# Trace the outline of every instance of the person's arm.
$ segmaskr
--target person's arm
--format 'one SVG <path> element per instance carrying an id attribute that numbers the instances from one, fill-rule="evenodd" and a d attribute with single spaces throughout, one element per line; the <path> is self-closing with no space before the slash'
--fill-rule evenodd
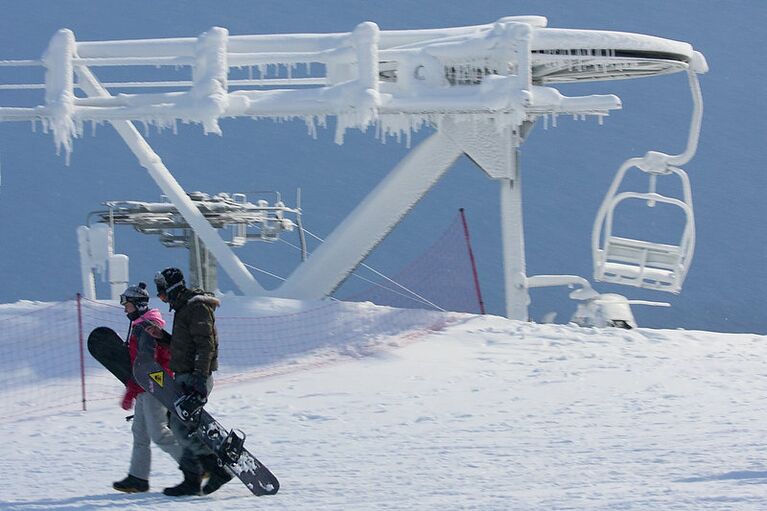
<path id="1" fill-rule="evenodd" d="M 191 312 L 189 330 L 196 352 L 194 364 L 194 372 L 206 377 L 210 375 L 210 369 L 211 361 L 215 347 L 214 343 L 215 337 L 215 324 L 214 313 L 211 307 L 202 303 L 195 303 L 189 305 L 194 308 Z"/>
<path id="2" fill-rule="evenodd" d="M 146 322 L 134 326 L 134 335 L 136 335 L 137 341 L 137 353 L 149 353 L 154 354 L 157 342 L 154 336 L 148 331 Z"/>
<path id="3" fill-rule="evenodd" d="M 145 330 L 160 344 L 165 346 L 169 346 L 172 338 L 171 334 L 156 324 L 148 321 L 145 324 Z"/>
<path id="4" fill-rule="evenodd" d="M 162 329 L 161 331 L 160 329 L 160 336 L 156 338 L 157 343 L 158 343 L 167 347 L 171 344 L 172 335 L 168 332 L 166 330 Z"/>

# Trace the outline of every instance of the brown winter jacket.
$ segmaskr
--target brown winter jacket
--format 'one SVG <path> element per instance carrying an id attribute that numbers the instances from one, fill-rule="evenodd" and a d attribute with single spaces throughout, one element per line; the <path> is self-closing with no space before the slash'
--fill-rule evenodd
<path id="1" fill-rule="evenodd" d="M 221 304 L 217 298 L 198 289 L 192 290 L 185 288 L 171 304 L 174 311 L 174 316 L 170 348 L 171 353 L 170 368 L 177 373 L 187 373 L 196 371 L 207 376 L 218 368 L 217 358 L 218 346 L 217 332 L 215 325 L 215 309 Z"/>

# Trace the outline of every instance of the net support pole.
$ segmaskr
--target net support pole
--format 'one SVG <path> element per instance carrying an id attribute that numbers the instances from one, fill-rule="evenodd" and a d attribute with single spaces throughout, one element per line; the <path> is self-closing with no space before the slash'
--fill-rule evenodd
<path id="1" fill-rule="evenodd" d="M 84 337 L 82 315 L 82 298 L 80 293 L 77 293 L 76 298 L 77 318 L 78 324 L 79 344 L 80 366 L 81 386 L 82 408 L 83 411 L 87 411 L 86 398 L 85 367 L 84 344 Z"/>
<path id="2" fill-rule="evenodd" d="M 473 280 L 478 302 L 480 313 L 484 315 L 486 312 L 480 286 L 475 258 L 473 252 L 470 237 L 467 221 L 466 220 L 464 208 L 460 208 L 459 211 L 463 228 L 463 231 L 472 270 Z"/>

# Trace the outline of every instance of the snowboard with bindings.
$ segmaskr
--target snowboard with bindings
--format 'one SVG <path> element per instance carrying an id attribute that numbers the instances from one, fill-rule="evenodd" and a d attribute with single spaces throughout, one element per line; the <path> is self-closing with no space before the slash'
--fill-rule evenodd
<path id="1" fill-rule="evenodd" d="M 154 358 L 151 352 L 141 348 L 141 339 L 138 352 L 133 367 L 134 380 L 146 391 L 154 396 L 169 410 L 186 423 L 196 427 L 195 433 L 201 440 L 218 458 L 221 465 L 229 469 L 256 496 L 271 495 L 276 494 L 280 486 L 277 477 L 244 447 L 245 434 L 239 430 L 227 430 L 202 407 L 206 402 L 195 395 L 186 395 L 174 379 Z"/>
<path id="2" fill-rule="evenodd" d="M 243 446 L 245 435 L 238 430 L 226 431 L 202 406 L 202 402 L 196 403 L 183 394 L 171 375 L 154 360 L 153 349 L 146 345 L 152 342 L 148 340 L 149 335 L 141 336 L 139 343 L 139 351 L 134 364 L 131 368 L 128 346 L 115 331 L 107 327 L 98 327 L 92 331 L 88 338 L 88 348 L 90 353 L 125 385 L 132 378 L 143 388 L 166 406 L 170 411 L 186 421 L 190 421 L 198 427 L 195 433 L 218 456 L 219 460 L 257 496 L 276 494 L 279 489 L 279 482 L 273 474 Z"/>

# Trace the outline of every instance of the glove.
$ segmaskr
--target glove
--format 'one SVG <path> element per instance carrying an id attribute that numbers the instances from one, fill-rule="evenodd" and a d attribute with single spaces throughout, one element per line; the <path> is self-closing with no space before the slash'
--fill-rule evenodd
<path id="1" fill-rule="evenodd" d="M 208 392 L 206 384 L 207 382 L 207 377 L 203 376 L 202 373 L 196 372 L 192 372 L 191 379 L 188 383 L 182 383 L 182 390 L 186 395 L 196 394 L 200 396 L 204 399 L 207 398 Z"/>
<path id="2" fill-rule="evenodd" d="M 134 405 L 135 399 L 136 396 L 129 392 L 126 392 L 123 398 L 121 403 L 121 407 L 122 409 L 127 411 L 132 409 Z"/>
<path id="3" fill-rule="evenodd" d="M 121 403 L 122 409 L 127 411 L 133 408 L 134 403 L 137 396 L 141 391 L 137 384 L 131 379 L 126 386 L 126 391 Z"/>
<path id="4" fill-rule="evenodd" d="M 156 339 L 163 339 L 166 332 L 159 326 L 154 323 L 150 321 L 146 321 L 144 324 L 144 330 L 151 336 Z"/>

